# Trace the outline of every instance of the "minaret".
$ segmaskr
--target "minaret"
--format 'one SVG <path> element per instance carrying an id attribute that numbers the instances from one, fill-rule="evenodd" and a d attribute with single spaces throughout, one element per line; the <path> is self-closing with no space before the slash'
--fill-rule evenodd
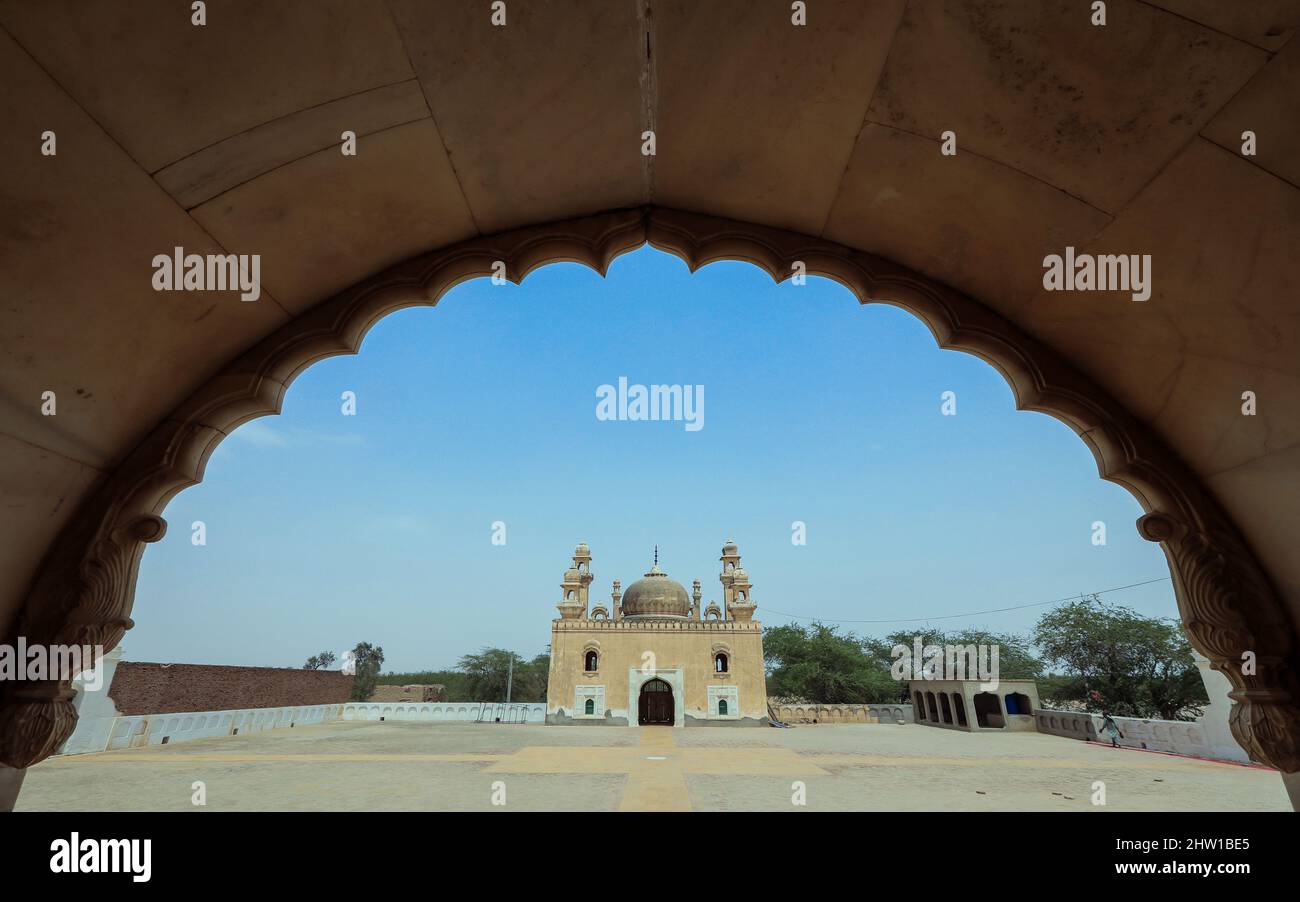
<path id="1" fill-rule="evenodd" d="M 733 596 L 727 610 L 728 618 L 734 621 L 750 621 L 757 606 L 751 600 L 751 586 L 749 582 L 747 573 L 742 567 L 738 566 L 731 573 L 731 588 Z"/>
<path id="2" fill-rule="evenodd" d="M 691 619 L 698 621 L 701 619 L 701 601 L 702 597 L 701 586 L 701 581 L 697 579 L 693 581 L 692 601 L 691 612 Z"/>
<path id="3" fill-rule="evenodd" d="M 579 575 L 579 600 L 583 607 L 583 615 L 584 619 L 588 616 L 589 602 L 588 595 L 589 587 L 594 578 L 590 568 L 592 558 L 588 544 L 584 542 L 577 544 L 573 558 L 574 566 Z"/>
<path id="4" fill-rule="evenodd" d="M 561 613 L 562 619 L 569 620 L 586 619 L 588 610 L 587 605 L 587 589 L 593 578 L 589 567 L 591 559 L 589 548 L 584 542 L 576 547 L 573 559 L 573 565 L 564 572 L 562 583 L 562 600 L 557 606 Z"/>
<path id="5" fill-rule="evenodd" d="M 723 553 L 720 559 L 723 563 L 723 573 L 719 576 L 723 586 L 725 607 L 723 613 L 724 619 L 735 621 L 751 621 L 757 605 L 753 603 L 751 596 L 751 586 L 747 573 L 740 564 L 740 556 L 736 544 L 729 538 L 723 548 Z"/>
<path id="6" fill-rule="evenodd" d="M 621 581 L 616 578 L 613 582 L 613 587 L 611 595 L 613 612 L 613 618 L 616 622 L 622 619 L 621 604 Z"/>
<path id="7" fill-rule="evenodd" d="M 723 568 L 719 578 L 723 588 L 723 620 L 731 619 L 731 608 L 735 597 L 734 578 L 734 572 L 740 565 L 741 558 L 738 552 L 738 548 L 734 541 L 729 538 L 724 545 L 720 559 Z"/>
<path id="8" fill-rule="evenodd" d="M 581 587 L 581 583 L 578 572 L 575 568 L 567 568 L 561 582 L 562 594 L 561 602 L 557 606 L 563 620 L 574 620 L 583 619 L 585 615 L 585 609 L 578 597 L 578 593 Z"/>

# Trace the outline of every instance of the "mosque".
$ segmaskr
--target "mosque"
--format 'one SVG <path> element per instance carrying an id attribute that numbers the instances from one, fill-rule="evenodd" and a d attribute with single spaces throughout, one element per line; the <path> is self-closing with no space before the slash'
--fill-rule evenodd
<path id="1" fill-rule="evenodd" d="M 752 618 L 757 606 L 751 601 L 751 586 L 736 544 L 729 539 L 722 548 L 722 605 L 712 602 L 701 609 L 701 582 L 695 579 L 691 593 L 659 568 L 657 547 L 652 568 L 622 592 L 620 580 L 613 580 L 610 606 L 589 604 L 588 590 L 593 580 L 590 548 L 585 542 L 576 546 L 571 567 L 564 572 L 559 618 L 553 621 L 546 723 L 560 725 L 763 726 L 768 720 L 761 624 Z"/>

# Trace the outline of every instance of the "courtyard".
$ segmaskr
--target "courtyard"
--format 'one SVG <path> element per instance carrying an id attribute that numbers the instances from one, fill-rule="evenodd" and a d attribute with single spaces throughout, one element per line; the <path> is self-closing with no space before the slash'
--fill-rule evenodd
<path id="1" fill-rule="evenodd" d="M 910 725 L 803 726 L 791 729 L 560 727 L 463 723 L 338 722 L 176 744 L 46 759 L 29 770 L 16 808 L 22 811 L 226 811 L 473 810 L 932 811 L 1287 811 L 1291 807 L 1277 771 L 1104 746 L 1036 733 L 970 733 Z M 1105 784 L 1105 806 L 1092 803 L 1097 780 Z M 203 807 L 192 801 L 199 791 L 207 796 Z"/>

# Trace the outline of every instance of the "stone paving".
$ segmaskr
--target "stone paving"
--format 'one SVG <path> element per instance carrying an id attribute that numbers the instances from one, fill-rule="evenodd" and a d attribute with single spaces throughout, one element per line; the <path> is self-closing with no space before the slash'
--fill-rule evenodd
<path id="1" fill-rule="evenodd" d="M 341 722 L 179 744 L 49 759 L 29 769 L 16 810 L 794 810 L 799 811 L 866 810 L 1170 810 L 1291 810 L 1280 778 L 1274 771 L 1110 747 L 1033 733 L 973 734 L 909 725 L 806 726 L 789 729 L 549 727 L 529 725 Z M 207 806 L 193 805 L 194 781 L 204 782 Z M 1105 783 L 1106 805 L 1092 804 L 1096 781 Z"/>

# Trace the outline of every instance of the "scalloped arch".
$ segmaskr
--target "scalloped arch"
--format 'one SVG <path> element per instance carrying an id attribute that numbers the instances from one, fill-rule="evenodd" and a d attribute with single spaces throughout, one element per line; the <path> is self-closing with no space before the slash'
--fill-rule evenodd
<path id="1" fill-rule="evenodd" d="M 49 549 L 28 594 L 17 630 L 31 642 L 116 646 L 127 629 L 142 549 L 165 533 L 162 511 L 176 493 L 200 481 L 211 452 L 234 429 L 250 419 L 279 412 L 288 386 L 308 365 L 328 357 L 356 352 L 372 324 L 406 306 L 433 305 L 463 280 L 499 273 L 515 283 L 549 262 L 577 262 L 605 275 L 613 259 L 646 243 L 682 258 L 692 272 L 719 259 L 750 262 L 781 282 L 801 263 L 807 273 L 832 278 L 864 302 L 886 303 L 909 310 L 926 324 L 940 347 L 976 355 L 997 369 L 1011 386 L 1018 408 L 1044 412 L 1068 424 L 1092 450 L 1101 476 L 1130 490 L 1146 513 L 1136 523 L 1143 537 L 1161 543 L 1171 567 L 1175 592 L 1189 639 L 1233 683 L 1231 729 L 1251 756 L 1287 772 L 1300 771 L 1300 714 L 1294 633 L 1272 586 L 1229 518 L 1182 461 L 1145 426 L 1050 349 L 983 305 L 945 286 L 873 255 L 805 235 L 649 206 L 531 227 L 471 240 L 414 258 L 364 280 L 301 315 L 234 359 L 160 424 L 92 493 Z M 53 681 L 9 689 L 0 706 L 0 761 L 22 768 L 55 752 L 76 725 L 69 683 Z M 1238 665 L 1247 650 L 1256 655 L 1256 672 L 1244 675 Z"/>

